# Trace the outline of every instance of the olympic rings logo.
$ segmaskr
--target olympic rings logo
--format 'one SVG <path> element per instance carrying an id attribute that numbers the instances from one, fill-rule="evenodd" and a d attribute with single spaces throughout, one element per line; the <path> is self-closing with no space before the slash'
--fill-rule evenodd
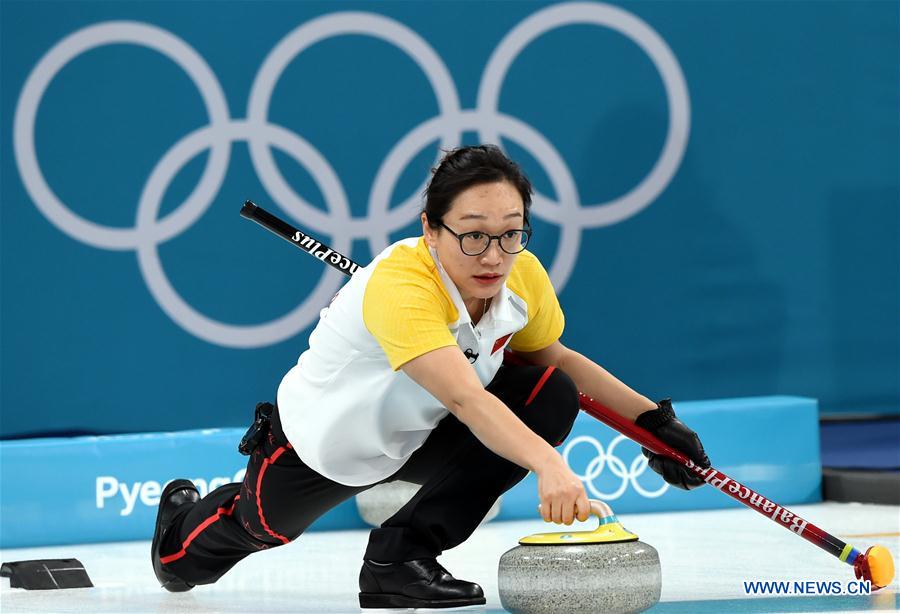
<path id="1" fill-rule="evenodd" d="M 628 467 L 614 453 L 615 448 L 624 441 L 631 441 L 623 435 L 619 435 L 612 440 L 606 450 L 596 439 L 590 436 L 582 435 L 574 438 L 566 444 L 562 456 L 568 466 L 572 467 L 569 458 L 573 449 L 580 444 L 586 444 L 594 448 L 596 455 L 587 465 L 583 473 L 576 473 L 577 477 L 584 483 L 591 495 L 606 501 L 618 499 L 626 490 L 629 484 L 641 495 L 646 498 L 656 498 L 662 496 L 670 486 L 664 480 L 661 486 L 655 490 L 647 490 L 637 480 L 648 468 L 647 459 L 639 451 Z M 613 492 L 603 492 L 595 485 L 594 480 L 600 477 L 607 467 L 612 474 L 622 481 Z"/>
<path id="2" fill-rule="evenodd" d="M 417 217 L 426 180 L 398 206 L 391 207 L 391 195 L 404 169 L 421 149 L 438 139 L 442 149 L 460 146 L 463 132 L 476 131 L 482 142 L 501 143 L 501 136 L 526 149 L 544 168 L 559 200 L 536 193 L 532 214 L 561 228 L 558 251 L 548 271 L 556 289 L 561 292 L 573 270 L 583 230 L 618 223 L 645 208 L 665 189 L 681 163 L 689 135 L 690 107 L 684 75 L 670 48 L 649 25 L 623 9 L 600 3 L 572 2 L 544 8 L 523 20 L 503 38 L 489 59 L 480 81 L 476 109 L 462 109 L 454 81 L 441 58 L 421 36 L 397 20 L 369 12 L 336 12 L 312 19 L 287 34 L 266 57 L 251 86 L 245 119 L 232 118 L 221 85 L 205 60 L 187 43 L 164 29 L 141 22 L 109 21 L 83 28 L 61 40 L 42 57 L 27 79 L 17 104 L 14 121 L 14 154 L 25 188 L 41 213 L 62 232 L 83 243 L 105 250 L 135 250 L 146 286 L 165 313 L 184 330 L 211 343 L 234 348 L 257 348 L 286 340 L 312 324 L 339 287 L 343 277 L 328 266 L 307 299 L 284 316 L 256 325 L 235 325 L 217 321 L 197 311 L 180 296 L 164 272 L 157 247 L 182 233 L 200 218 L 218 195 L 229 165 L 232 143 L 247 141 L 255 172 L 271 198 L 302 227 L 331 237 L 334 249 L 347 253 L 354 239 L 366 239 L 374 255 L 387 248 L 389 234 L 406 226 Z M 35 122 L 38 107 L 52 79 L 74 58 L 99 46 L 127 43 L 158 51 L 181 67 L 199 89 L 210 123 L 191 132 L 174 144 L 153 168 L 139 196 L 134 228 L 106 227 L 77 215 L 59 198 L 44 178 L 35 149 Z M 577 23 L 609 28 L 633 40 L 649 57 L 661 76 L 668 102 L 668 130 L 660 156 L 646 176 L 626 194 L 603 203 L 581 205 L 577 186 L 562 157 L 546 137 L 524 122 L 499 111 L 498 102 L 504 79 L 516 57 L 536 38 L 554 29 Z M 380 165 L 368 198 L 368 216 L 353 217 L 340 178 L 320 152 L 301 136 L 267 120 L 271 96 L 286 66 L 306 49 L 329 38 L 348 34 L 365 35 L 385 41 L 406 53 L 424 73 L 437 98 L 439 115 L 420 124 L 397 142 Z M 176 209 L 159 219 L 162 198 L 172 180 L 189 161 L 208 149 L 210 153 L 199 183 Z M 275 164 L 272 147 L 294 158 L 311 176 L 324 196 L 327 212 L 315 208 L 292 189 Z"/>

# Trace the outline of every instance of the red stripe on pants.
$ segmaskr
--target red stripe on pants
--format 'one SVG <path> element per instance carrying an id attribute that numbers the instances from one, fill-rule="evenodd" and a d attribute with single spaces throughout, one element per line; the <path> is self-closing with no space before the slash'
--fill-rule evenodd
<path id="1" fill-rule="evenodd" d="M 261 486 L 264 474 L 267 468 L 270 464 L 274 464 L 281 455 L 290 445 L 289 443 L 287 447 L 283 446 L 279 448 L 273 453 L 271 457 L 265 459 L 258 475 L 256 487 L 256 496 L 258 515 L 262 526 L 267 533 L 279 540 L 284 544 L 288 544 L 290 540 L 286 537 L 273 531 L 268 525 L 265 519 L 262 508 L 261 499 Z"/>
<path id="2" fill-rule="evenodd" d="M 549 366 L 542 375 L 535 386 L 525 403 L 525 406 L 527 406 L 532 402 L 555 369 L 555 366 Z"/>
<path id="3" fill-rule="evenodd" d="M 160 562 L 164 565 L 175 561 L 183 557 L 186 553 L 186 549 L 197 536 L 205 529 L 216 521 L 222 516 L 229 516 L 232 514 L 237 501 L 240 497 L 239 493 L 234 498 L 230 507 L 226 509 L 222 507 L 218 508 L 215 514 L 206 519 L 191 532 L 183 543 L 181 548 L 177 553 L 160 558 Z"/>

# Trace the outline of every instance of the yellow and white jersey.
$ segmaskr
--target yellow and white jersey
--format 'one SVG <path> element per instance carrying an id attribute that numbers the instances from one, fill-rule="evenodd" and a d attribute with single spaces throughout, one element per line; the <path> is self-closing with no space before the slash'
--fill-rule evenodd
<path id="1" fill-rule="evenodd" d="M 518 255 L 507 280 L 478 324 L 474 326 L 456 287 L 441 265 L 435 252 L 419 237 L 400 241 L 388 247 L 367 266 L 357 271 L 320 315 L 320 321 L 309 337 L 309 347 L 280 383 L 277 399 L 283 430 L 303 462 L 327 478 L 351 486 L 375 483 L 395 473 L 448 413 L 438 400 L 400 370 L 401 365 L 436 348 L 458 346 L 468 359 L 483 385 L 488 385 L 501 365 L 505 346 L 520 351 L 535 351 L 551 345 L 561 336 L 565 320 L 546 271 L 535 256 L 526 250 Z"/>

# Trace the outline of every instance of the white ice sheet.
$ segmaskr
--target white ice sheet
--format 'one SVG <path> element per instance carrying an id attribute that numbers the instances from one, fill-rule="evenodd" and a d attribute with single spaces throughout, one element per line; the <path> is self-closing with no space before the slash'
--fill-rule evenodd
<path id="1" fill-rule="evenodd" d="M 73 557 L 82 560 L 96 588 L 46 591 L 11 590 L 6 579 L 1 580 L 0 605 L 4 614 L 23 612 L 164 612 L 197 614 L 207 612 L 286 612 L 305 613 L 358 612 L 357 577 L 367 538 L 367 531 L 310 532 L 292 544 L 255 554 L 244 560 L 214 585 L 198 587 L 188 593 L 170 594 L 159 588 L 149 562 L 149 542 L 78 545 L 0 551 L 2 561 Z M 898 588 L 896 577 L 891 587 L 868 597 L 746 597 L 742 587 L 742 580 L 854 580 L 852 568 L 751 510 L 737 510 L 628 515 L 620 518 L 624 525 L 660 552 L 663 583 L 661 603 L 651 611 L 668 612 L 859 611 L 877 609 L 897 610 Z M 446 553 L 440 560 L 457 577 L 481 583 L 489 600 L 485 612 L 501 611 L 496 577 L 498 557 L 524 535 L 556 529 L 537 519 L 533 521 L 495 522 L 482 526 L 466 544 Z M 824 503 L 791 509 L 829 533 L 862 549 L 878 542 L 890 549 L 895 560 L 900 560 L 900 506 Z"/>

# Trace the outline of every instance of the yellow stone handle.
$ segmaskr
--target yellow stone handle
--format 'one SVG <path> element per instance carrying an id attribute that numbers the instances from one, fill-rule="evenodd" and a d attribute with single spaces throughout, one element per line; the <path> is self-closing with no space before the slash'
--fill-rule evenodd
<path id="1" fill-rule="evenodd" d="M 525 545 L 533 544 L 538 545 L 563 545 L 613 543 L 636 541 L 638 536 L 626 530 L 619 522 L 610 506 L 603 501 L 592 499 L 590 503 L 591 507 L 590 511 L 592 515 L 597 517 L 600 523 L 598 527 L 591 531 L 570 531 L 551 533 L 542 533 L 520 538 L 519 543 Z M 540 505 L 537 509 L 540 513 Z"/>

